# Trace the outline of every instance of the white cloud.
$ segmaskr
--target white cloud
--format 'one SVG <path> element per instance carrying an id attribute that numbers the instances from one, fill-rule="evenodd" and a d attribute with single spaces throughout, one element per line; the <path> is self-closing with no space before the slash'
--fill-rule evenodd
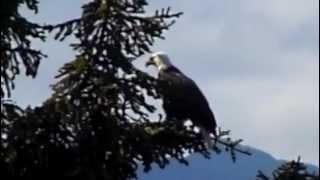
<path id="1" fill-rule="evenodd" d="M 250 79 L 234 79 L 217 81 L 213 80 L 210 84 L 204 81 L 199 82 L 210 101 L 215 112 L 220 126 L 231 130 L 236 137 L 244 138 L 246 143 L 262 149 L 266 150 L 279 158 L 288 159 L 293 159 L 300 155 L 308 162 L 317 163 L 319 148 L 319 109 L 319 96 L 317 93 L 319 90 L 317 80 L 313 78 L 315 73 L 310 70 L 316 70 L 312 64 L 308 65 L 301 64 L 300 69 L 292 79 L 284 80 L 280 78 L 279 80 L 260 80 L 254 77 Z"/>
<path id="2" fill-rule="evenodd" d="M 319 10 L 319 1 L 315 0 L 305 0 L 307 1 L 299 0 L 264 0 L 260 1 L 250 0 L 246 0 L 246 4 L 248 8 L 248 10 L 255 14 L 269 18 L 270 22 L 275 25 L 282 26 L 287 26 L 291 28 L 295 28 L 295 27 L 304 23 L 316 22 L 318 16 L 316 15 Z"/>

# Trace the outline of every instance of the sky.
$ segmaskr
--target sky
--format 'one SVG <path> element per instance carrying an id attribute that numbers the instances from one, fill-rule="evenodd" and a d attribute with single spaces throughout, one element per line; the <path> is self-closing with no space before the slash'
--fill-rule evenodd
<path id="1" fill-rule="evenodd" d="M 164 51 L 168 53 L 173 63 L 188 76 L 195 80 L 206 96 L 216 116 L 219 126 L 227 130 L 232 130 L 232 137 L 244 139 L 244 144 L 267 151 L 279 159 L 296 159 L 300 154 L 304 161 L 319 165 L 319 29 L 319 0 L 313 0 L 202 0 L 201 2 L 192 0 L 180 0 L 168 1 L 150 0 L 149 12 L 155 9 L 170 6 L 175 11 L 183 11 L 184 14 L 171 29 L 165 33 L 166 40 L 158 42 L 152 49 L 156 51 Z M 66 62 L 74 58 L 74 53 L 68 45 L 74 39 L 69 39 L 62 43 L 49 39 L 47 43 L 34 42 L 35 46 L 50 56 L 43 60 L 36 79 L 22 77 L 18 78 L 13 96 L 16 102 L 23 106 L 30 105 L 38 105 L 51 95 L 50 85 L 55 82 L 54 76 L 57 75 L 57 70 Z M 42 0 L 40 4 L 40 13 L 36 16 L 22 10 L 32 20 L 42 23 L 58 23 L 68 19 L 78 17 L 81 12 L 81 4 L 89 0 L 54 0 Z M 145 56 L 136 63 L 140 68 L 145 61 Z M 142 69 L 155 75 L 155 71 Z"/>

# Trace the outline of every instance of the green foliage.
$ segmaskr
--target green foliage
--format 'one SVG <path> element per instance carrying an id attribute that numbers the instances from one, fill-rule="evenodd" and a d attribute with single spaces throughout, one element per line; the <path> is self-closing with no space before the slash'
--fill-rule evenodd
<path id="1" fill-rule="evenodd" d="M 37 73 L 37 71 L 41 58 L 45 57 L 45 55 L 41 53 L 41 51 L 33 49 L 31 45 L 31 40 L 38 39 L 44 41 L 45 39 L 44 32 L 44 28 L 39 25 L 35 23 L 30 22 L 18 12 L 18 7 L 25 4 L 28 8 L 36 13 L 39 11 L 37 7 L 38 1 L 36 0 L 0 0 L 0 50 L 1 72 L 1 98 L 6 97 L 6 96 L 10 97 L 10 93 L 13 88 L 14 90 L 14 83 L 15 78 L 20 72 L 20 66 L 22 63 L 25 69 L 25 75 L 35 77 Z"/>
<path id="2" fill-rule="evenodd" d="M 307 167 L 302 163 L 301 162 L 299 157 L 298 161 L 294 161 L 286 163 L 281 166 L 273 172 L 273 178 L 270 178 L 263 174 L 263 172 L 259 171 L 259 173 L 257 177 L 257 180 L 272 180 L 270 179 L 277 180 L 319 180 L 319 174 L 313 173 L 315 174 L 308 172 Z"/>
<path id="3" fill-rule="evenodd" d="M 200 153 L 206 157 L 210 155 L 204 143 L 201 135 L 193 131 L 183 128 L 173 121 L 167 121 L 151 119 L 150 115 L 156 112 L 156 108 L 146 100 L 159 98 L 156 86 L 157 81 L 153 78 L 135 67 L 132 62 L 137 60 L 144 54 L 149 52 L 156 39 L 163 39 L 162 33 L 169 28 L 182 13 L 172 13 L 169 8 L 156 11 L 153 15 L 147 16 L 144 9 L 147 4 L 146 0 L 95 0 L 84 5 L 82 17 L 56 25 L 49 25 L 44 27 L 29 22 L 18 14 L 17 8 L 21 4 L 27 4 L 30 9 L 37 12 L 37 1 L 27 1 L 11 0 L 12 9 L 7 9 L 7 14 L 1 15 L 1 42 L 2 53 L 1 58 L 1 86 L 2 97 L 10 97 L 10 92 L 14 84 L 14 77 L 20 72 L 18 64 L 21 60 L 24 64 L 28 75 L 36 76 L 36 72 L 42 53 L 31 48 L 31 39 L 44 39 L 43 32 L 48 31 L 56 34 L 55 39 L 62 41 L 72 35 L 76 38 L 78 43 L 72 44 L 77 54 L 76 58 L 62 67 L 56 77 L 60 80 L 53 86 L 54 94 L 39 107 L 22 109 L 9 100 L 1 99 L 1 153 L 0 166 L 4 179 L 21 179 L 25 180 L 56 179 L 60 178 L 91 180 L 101 179 L 110 180 L 124 180 L 136 178 L 136 168 L 143 166 L 146 172 L 151 170 L 151 164 L 157 164 L 163 169 L 173 158 L 184 164 L 188 164 L 184 157 L 185 152 Z M 229 151 L 235 160 L 235 151 L 248 153 L 237 149 L 238 141 L 224 140 L 229 132 L 220 132 L 214 140 L 216 144 L 214 151 L 221 152 L 220 147 Z M 2 22 L 12 22 L 10 14 L 14 14 L 15 20 L 20 19 L 16 24 Z"/>

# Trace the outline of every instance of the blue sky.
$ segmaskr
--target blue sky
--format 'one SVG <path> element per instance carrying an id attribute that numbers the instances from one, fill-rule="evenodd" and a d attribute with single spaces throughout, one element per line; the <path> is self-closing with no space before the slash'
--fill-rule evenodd
<path id="1" fill-rule="evenodd" d="M 318 164 L 319 152 L 319 46 L 319 0 L 240 0 L 204 0 L 200 2 L 192 0 L 182 0 L 166 1 L 150 0 L 149 12 L 156 8 L 172 6 L 173 10 L 181 11 L 185 13 L 171 30 L 167 32 L 165 41 L 159 41 L 153 49 L 167 52 L 176 66 L 196 81 L 207 97 L 217 117 L 219 125 L 225 129 L 231 129 L 234 137 L 245 139 L 246 144 L 262 149 L 273 154 L 276 158 L 287 159 L 295 159 L 300 154 L 305 161 Z M 36 41 L 34 45 L 42 50 L 50 56 L 42 62 L 38 78 L 34 80 L 22 77 L 18 79 L 14 97 L 17 102 L 22 105 L 30 104 L 34 105 L 41 104 L 51 93 L 49 85 L 54 83 L 54 77 L 57 73 L 57 69 L 75 56 L 68 44 L 73 41 L 69 38 L 68 42 L 61 43 L 50 40 L 45 44 Z M 38 22 L 56 23 L 79 16 L 81 4 L 86 1 L 42 0 L 39 15 L 35 16 L 27 12 L 28 16 Z M 137 63 L 140 68 L 145 59 L 141 58 Z M 147 72 L 155 74 L 153 70 Z"/>

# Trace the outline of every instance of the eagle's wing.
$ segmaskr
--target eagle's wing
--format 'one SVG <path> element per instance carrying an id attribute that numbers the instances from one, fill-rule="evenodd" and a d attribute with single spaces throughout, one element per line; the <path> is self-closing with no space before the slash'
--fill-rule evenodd
<path id="1" fill-rule="evenodd" d="M 166 113 L 177 118 L 186 119 L 190 118 L 195 125 L 200 126 L 204 128 L 210 132 L 215 133 L 216 125 L 216 121 L 213 113 L 210 108 L 209 104 L 204 95 L 194 81 L 186 76 L 175 68 L 173 69 L 163 70 L 159 72 L 159 88 L 162 95 L 163 93 L 164 104 L 164 108 Z"/>

